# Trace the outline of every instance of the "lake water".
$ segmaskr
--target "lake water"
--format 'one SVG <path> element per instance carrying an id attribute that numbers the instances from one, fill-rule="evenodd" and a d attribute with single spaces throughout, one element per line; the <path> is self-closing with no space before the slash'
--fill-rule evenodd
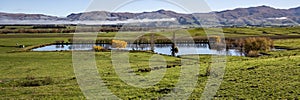
<path id="1" fill-rule="evenodd" d="M 233 49 L 225 50 L 217 51 L 219 50 L 210 49 L 208 44 L 176 44 L 176 47 L 177 45 L 179 52 L 175 54 L 178 55 L 197 54 L 219 54 L 223 55 L 240 56 L 244 56 L 244 54 L 238 50 Z M 61 51 L 80 50 L 92 50 L 94 44 L 71 44 L 69 45 L 51 45 L 43 47 L 33 49 L 32 51 Z M 172 44 L 155 44 L 154 48 L 154 52 L 161 54 L 171 55 L 171 50 Z M 126 48 L 123 49 L 127 50 L 151 50 L 150 44 L 128 44 Z M 109 44 L 97 44 L 95 45 L 101 46 L 107 49 L 111 49 L 111 45 Z"/>

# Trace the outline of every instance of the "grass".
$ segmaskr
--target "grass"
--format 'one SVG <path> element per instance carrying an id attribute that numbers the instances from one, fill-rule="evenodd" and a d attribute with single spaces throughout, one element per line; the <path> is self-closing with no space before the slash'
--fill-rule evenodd
<path id="1" fill-rule="evenodd" d="M 238 28 L 204 28 L 206 29 L 200 28 L 192 28 L 185 30 L 178 30 L 174 33 L 188 33 L 192 36 L 194 37 L 201 36 L 207 36 L 207 34 L 216 34 L 225 33 L 224 35 L 227 37 L 231 37 L 250 36 L 282 36 L 289 35 L 293 36 L 297 35 L 298 37 L 300 34 L 300 30 L 299 32 L 300 27 L 240 27 Z M 34 37 L 41 36 L 62 36 L 66 37 L 68 36 L 72 36 L 72 34 L 64 33 L 59 34 L 49 33 L 38 34 L 36 33 L 31 33 L 31 35 L 29 33 L 29 36 L 34 36 Z M 99 32 L 98 35 L 100 37 L 114 37 L 118 32 L 107 32 L 109 33 L 103 32 Z M 173 32 L 166 31 L 168 30 L 164 30 L 161 32 L 153 32 L 157 34 L 157 36 L 161 36 L 167 34 L 172 34 L 170 35 L 171 37 Z M 31 27 L 33 26 L 6 26 L 8 27 L 12 27 L 18 29 L 26 29 Z M 128 34 L 133 33 L 142 33 L 140 32 L 121 32 L 119 33 L 124 33 Z M 74 31 L 76 27 L 69 27 L 66 29 L 74 29 Z M 0 38 L 2 36 L 8 36 L 6 35 L 0 34 Z M 18 34 L 18 36 L 24 36 L 24 34 Z M 1 30 L 7 30 L 7 28 L 3 28 L 5 29 L 0 29 Z M 8 34 L 12 34 L 14 33 L 10 33 Z"/>
<path id="2" fill-rule="evenodd" d="M 24 34 L 25 38 L 14 33 L 13 37 L 9 37 L 5 35 L 0 39 L 0 98 L 3 99 L 83 99 L 85 98 L 78 85 L 76 80 L 72 63 L 72 52 L 23 52 L 9 53 L 7 52 L 20 49 L 15 46 L 17 43 L 29 46 L 53 42 L 57 40 L 67 40 L 70 36 L 60 37 L 61 34 L 42 34 L 44 35 L 33 37 L 28 36 L 36 36 L 32 34 Z M 267 53 L 272 54 L 269 56 L 262 56 L 257 58 L 228 56 L 226 71 L 221 85 L 214 98 L 215 99 L 294 99 L 299 99 L 300 93 L 300 84 L 299 80 L 300 68 L 300 51 L 299 47 L 300 39 L 287 39 L 283 40 L 276 40 L 274 45 L 294 49 L 292 50 L 272 51 Z M 117 75 L 111 63 L 111 52 L 96 52 L 96 61 L 99 73 L 102 78 L 107 84 L 108 88 L 116 95 L 120 98 L 125 99 L 153 99 L 160 98 L 169 93 L 178 81 L 180 70 L 180 58 L 176 58 L 168 56 L 164 56 L 167 62 L 166 64 L 171 66 L 174 65 L 177 67 L 168 68 L 164 77 L 159 83 L 146 89 L 138 88 L 129 85 L 123 82 Z M 207 80 L 206 73 L 206 68 L 211 64 L 210 55 L 200 55 L 200 69 L 197 86 L 192 94 L 191 93 L 190 99 L 195 99 L 200 98 Z M 147 76 L 148 72 L 138 72 L 139 69 L 149 68 L 149 59 L 154 55 L 150 53 L 134 52 L 129 54 L 132 69 L 138 74 Z"/>
<path id="3" fill-rule="evenodd" d="M 221 98 L 248 99 L 252 98 L 253 99 L 263 99 L 267 98 L 272 99 L 295 99 L 299 97 L 299 92 L 298 88 L 300 87 L 299 82 L 299 70 L 300 72 L 299 63 L 299 56 L 295 57 L 289 58 L 276 58 L 263 59 L 246 61 L 238 62 L 240 61 L 234 62 L 229 62 L 227 67 L 227 71 L 232 71 L 225 74 L 224 80 L 217 95 Z M 287 62 L 289 62 L 287 66 Z"/>
<path id="4" fill-rule="evenodd" d="M 300 45 L 297 43 L 299 43 L 299 39 L 292 39 L 284 40 L 286 39 L 283 39 L 275 41 L 275 44 L 277 44 L 277 46 L 283 47 L 291 49 L 300 49 Z"/>

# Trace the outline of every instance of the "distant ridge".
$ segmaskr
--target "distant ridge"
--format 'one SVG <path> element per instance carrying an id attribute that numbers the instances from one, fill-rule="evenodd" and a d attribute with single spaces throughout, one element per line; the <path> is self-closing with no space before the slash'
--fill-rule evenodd
<path id="1" fill-rule="evenodd" d="M 136 13 L 122 12 L 117 12 L 97 11 L 78 13 L 73 13 L 63 18 L 41 14 L 25 14 L 19 13 L 17 14 L 0 12 L 0 24 L 29 24 L 33 23 L 38 24 L 45 24 L 49 23 L 60 24 L 65 24 L 74 23 L 78 21 L 100 21 L 113 22 L 124 21 L 138 19 L 150 19 L 175 18 L 177 22 L 181 25 L 199 25 L 202 23 L 214 23 L 216 22 L 221 24 L 219 25 L 229 26 L 234 25 L 238 26 L 255 25 L 298 25 L 300 22 L 300 7 L 293 8 L 287 9 L 278 9 L 271 7 L 263 5 L 263 6 L 244 8 L 238 8 L 231 10 L 227 10 L 215 12 L 207 13 L 203 13 L 183 14 L 172 11 L 166 10 L 161 10 L 149 12 Z M 215 20 L 207 20 L 213 15 L 215 15 Z"/>

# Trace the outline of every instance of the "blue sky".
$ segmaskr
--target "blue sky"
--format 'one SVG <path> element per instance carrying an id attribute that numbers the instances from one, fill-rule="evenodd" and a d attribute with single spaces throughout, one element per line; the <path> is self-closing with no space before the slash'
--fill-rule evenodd
<path id="1" fill-rule="evenodd" d="M 86 11 L 97 10 L 107 10 L 105 11 L 109 10 L 104 8 L 98 9 L 90 9 L 92 4 L 95 3 L 93 0 L 1 0 L 0 3 L 0 12 L 21 13 L 45 14 L 49 15 L 62 16 L 60 17 L 66 16 L 72 13 L 77 13 Z M 204 0 L 208 4 L 212 11 L 218 11 L 237 8 L 244 7 L 242 8 L 264 5 L 271 6 L 276 8 L 280 8 L 284 9 L 298 7 L 300 6 L 300 0 Z M 161 9 L 171 10 L 184 13 L 185 11 L 178 7 L 168 3 L 160 1 L 161 0 L 138 0 L 134 2 L 132 2 L 120 8 L 115 11 L 122 12 L 134 12 L 153 11 Z M 108 5 L 110 4 L 95 4 L 98 6 L 103 6 Z M 191 11 L 194 12 L 206 12 L 204 11 Z M 109 0 L 112 1 L 119 1 L 117 0 Z"/>

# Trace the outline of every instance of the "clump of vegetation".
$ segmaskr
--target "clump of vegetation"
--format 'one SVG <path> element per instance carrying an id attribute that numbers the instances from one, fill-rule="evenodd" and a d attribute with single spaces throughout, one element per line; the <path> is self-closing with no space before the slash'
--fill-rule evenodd
<path id="1" fill-rule="evenodd" d="M 176 53 L 180 52 L 179 51 L 178 47 L 176 45 L 174 49 L 175 50 L 171 50 L 174 51 Z"/>
<path id="2" fill-rule="evenodd" d="M 127 42 L 126 41 L 118 40 L 112 40 L 112 48 L 126 48 L 127 44 Z"/>
<path id="3" fill-rule="evenodd" d="M 259 53 L 258 51 L 249 51 L 247 54 L 248 57 L 258 57 Z"/>
<path id="4" fill-rule="evenodd" d="M 147 38 L 143 37 L 140 37 L 137 41 L 136 39 L 136 43 L 150 43 L 150 42 Z"/>
<path id="5" fill-rule="evenodd" d="M 223 41 L 222 38 L 219 36 L 211 36 L 207 39 L 209 39 L 210 45 L 210 49 L 214 49 L 219 51 L 225 49 L 225 45 L 222 43 L 224 43 L 224 39 Z"/>
<path id="6" fill-rule="evenodd" d="M 101 46 L 93 46 L 93 48 L 96 52 L 100 52 L 104 50 L 105 49 Z"/>
<path id="7" fill-rule="evenodd" d="M 206 73 L 205 74 L 206 76 L 210 76 L 211 72 L 210 74 L 211 70 L 211 66 L 208 66 L 206 69 Z"/>
<path id="8" fill-rule="evenodd" d="M 251 37 L 244 39 L 240 39 L 236 41 L 236 45 L 242 49 L 246 54 L 246 56 L 250 56 L 255 57 L 253 56 L 258 56 L 259 53 L 257 52 L 262 51 L 267 51 L 271 50 L 271 49 L 273 46 L 273 42 L 270 38 L 262 37 Z"/>
<path id="9" fill-rule="evenodd" d="M 221 40 L 221 37 L 219 36 L 212 36 L 210 37 L 209 38 L 210 43 L 211 42 L 219 43 L 223 42 Z"/>
<path id="10" fill-rule="evenodd" d="M 18 81 L 18 86 L 27 87 L 40 86 L 49 85 L 54 83 L 53 79 L 50 77 L 41 78 L 37 78 L 32 76 L 27 76 L 25 79 L 19 82 Z"/>

